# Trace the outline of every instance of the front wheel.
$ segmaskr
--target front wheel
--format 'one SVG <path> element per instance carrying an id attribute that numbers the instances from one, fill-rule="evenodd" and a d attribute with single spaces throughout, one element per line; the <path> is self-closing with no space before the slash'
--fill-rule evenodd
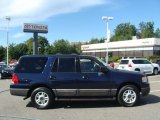
<path id="1" fill-rule="evenodd" d="M 52 93 L 48 88 L 42 87 L 40 87 L 36 89 L 32 92 L 31 97 L 31 101 L 34 106 L 38 109 L 46 109 L 50 107 L 52 105 L 53 99 L 54 98 Z"/>
<path id="2" fill-rule="evenodd" d="M 139 91 L 137 87 L 133 85 L 127 85 L 123 87 L 119 90 L 118 96 L 117 94 L 117 99 L 120 105 L 127 107 L 131 107 L 135 105 L 136 104 L 138 100 L 140 95 Z"/>

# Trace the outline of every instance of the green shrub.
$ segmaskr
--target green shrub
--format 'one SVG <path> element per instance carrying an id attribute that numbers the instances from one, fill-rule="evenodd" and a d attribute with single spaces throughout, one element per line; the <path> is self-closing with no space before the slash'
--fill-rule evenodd
<path id="1" fill-rule="evenodd" d="M 111 56 L 113 57 L 109 57 L 109 61 L 116 62 L 118 62 L 119 58 L 120 59 L 122 58 L 115 56 Z"/>
<path id="2" fill-rule="evenodd" d="M 156 55 L 158 56 L 152 56 L 146 57 L 147 59 L 154 63 L 158 60 L 160 60 L 160 55 Z"/>

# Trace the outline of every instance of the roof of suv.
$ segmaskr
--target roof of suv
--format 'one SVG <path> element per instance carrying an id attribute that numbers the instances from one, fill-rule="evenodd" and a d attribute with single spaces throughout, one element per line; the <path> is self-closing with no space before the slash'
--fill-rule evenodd
<path id="1" fill-rule="evenodd" d="M 66 57 L 78 57 L 76 56 L 81 57 L 95 57 L 93 56 L 82 55 L 72 54 L 55 54 L 51 55 L 25 55 L 21 57 L 63 57 L 61 56 Z"/>
<path id="2" fill-rule="evenodd" d="M 147 60 L 144 58 L 123 58 L 120 60 Z"/>

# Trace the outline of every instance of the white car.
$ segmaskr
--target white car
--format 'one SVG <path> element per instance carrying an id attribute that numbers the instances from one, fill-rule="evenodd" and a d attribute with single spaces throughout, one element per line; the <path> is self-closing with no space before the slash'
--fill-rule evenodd
<path id="1" fill-rule="evenodd" d="M 152 74 L 157 75 L 159 73 L 160 69 L 159 65 L 151 62 L 144 58 L 128 58 L 124 59 L 121 59 L 120 63 L 119 64 L 118 69 L 121 69 L 133 71 L 138 71 L 148 74 Z"/>

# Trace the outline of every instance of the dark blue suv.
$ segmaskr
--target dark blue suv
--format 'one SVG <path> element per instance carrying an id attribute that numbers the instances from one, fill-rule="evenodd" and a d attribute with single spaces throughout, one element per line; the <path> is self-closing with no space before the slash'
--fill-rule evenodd
<path id="1" fill-rule="evenodd" d="M 24 96 L 24 99 L 31 97 L 31 101 L 36 108 L 40 109 L 44 109 L 50 107 L 55 101 L 66 100 L 106 100 L 111 99 L 116 100 L 123 106 L 134 106 L 137 102 L 140 96 L 148 95 L 150 88 L 147 77 L 144 74 L 136 72 L 125 71 L 114 69 L 106 65 L 104 62 L 97 58 L 92 56 L 74 55 L 31 55 L 29 56 L 25 56 L 21 57 L 16 67 L 15 67 L 12 79 L 13 84 L 10 85 L 10 94 L 18 96 Z"/>

